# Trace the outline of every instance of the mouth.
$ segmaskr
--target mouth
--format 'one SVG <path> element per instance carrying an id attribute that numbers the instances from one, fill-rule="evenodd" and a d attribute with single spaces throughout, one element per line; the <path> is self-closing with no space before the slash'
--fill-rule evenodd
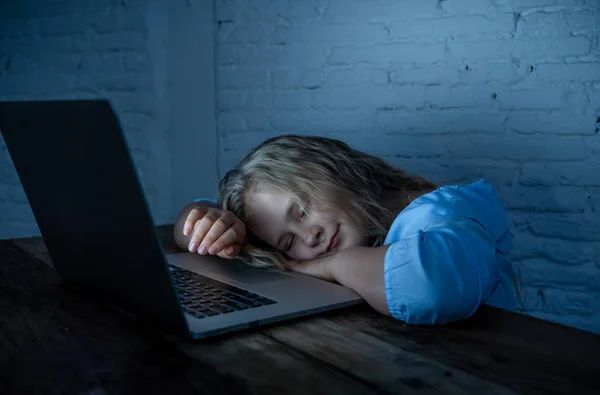
<path id="1" fill-rule="evenodd" d="M 328 253 L 330 252 L 337 247 L 338 243 L 339 240 L 337 236 L 338 236 L 340 226 L 338 225 L 336 230 L 334 234 L 331 238 L 327 248 L 326 253 Z"/>

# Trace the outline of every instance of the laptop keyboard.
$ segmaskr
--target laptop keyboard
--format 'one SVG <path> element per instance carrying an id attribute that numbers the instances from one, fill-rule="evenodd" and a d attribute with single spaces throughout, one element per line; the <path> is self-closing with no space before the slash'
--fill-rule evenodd
<path id="1" fill-rule="evenodd" d="M 175 287 L 178 294 L 184 311 L 189 314 L 198 318 L 202 318 L 273 304 L 278 302 L 273 300 L 228 284 L 215 280 L 194 272 L 173 265 L 169 265 L 169 269 L 173 277 Z"/>

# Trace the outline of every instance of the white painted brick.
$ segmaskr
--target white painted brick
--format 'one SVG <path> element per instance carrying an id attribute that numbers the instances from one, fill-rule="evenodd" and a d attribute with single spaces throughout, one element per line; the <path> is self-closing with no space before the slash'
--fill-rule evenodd
<path id="1" fill-rule="evenodd" d="M 276 53 L 275 49 L 261 45 L 256 45 L 250 44 L 246 45 L 228 44 L 220 44 L 217 49 L 218 53 L 219 64 L 224 65 L 243 66 L 241 65 L 252 66 L 269 66 L 273 64 L 276 57 Z"/>
<path id="2" fill-rule="evenodd" d="M 298 67 L 312 68 L 313 67 L 322 67 L 326 62 L 329 51 L 329 46 L 321 44 L 297 43 L 293 43 L 291 44 L 278 46 L 275 62 L 278 65 L 288 65 L 292 64 Z"/>
<path id="3" fill-rule="evenodd" d="M 418 158 L 437 157 L 443 155 L 446 151 L 446 139 L 440 137 L 433 139 L 427 136 L 408 136 L 384 134 L 379 134 L 375 136 L 362 136 L 363 151 L 382 157 L 401 157 Z"/>
<path id="4" fill-rule="evenodd" d="M 78 70 L 82 73 L 92 72 L 93 73 L 123 73 L 127 71 L 126 64 L 125 65 L 126 60 L 123 54 L 115 53 L 107 53 L 99 54 L 95 53 L 93 54 L 87 54 L 74 56 L 76 60 L 75 66 L 75 70 Z"/>
<path id="5" fill-rule="evenodd" d="M 333 88 L 321 91 L 312 91 L 313 107 L 321 109 L 367 109 L 382 111 L 390 111 L 402 108 L 415 108 L 423 105 L 423 97 L 425 90 L 421 87 L 406 87 L 393 89 L 383 86 L 381 87 L 372 87 L 368 89 L 345 89 L 341 88 L 337 89 Z"/>
<path id="6" fill-rule="evenodd" d="M 338 134 L 342 135 L 352 133 L 363 133 L 372 129 L 373 120 L 367 116 L 365 111 L 343 111 L 341 110 L 324 112 L 316 110 L 308 110 L 306 111 L 273 111 L 268 114 L 269 120 L 274 130 L 280 133 L 290 133 L 308 135 L 325 135 Z"/>
<path id="7" fill-rule="evenodd" d="M 305 42 L 330 43 L 335 45 L 354 44 L 365 44 L 384 41 L 387 36 L 384 24 L 362 23 L 311 23 L 309 24 L 287 26 L 278 26 L 275 30 L 274 37 L 274 41 L 278 43 Z"/>
<path id="8" fill-rule="evenodd" d="M 2 15 L 7 17 L 26 18 L 33 18 L 46 16 L 72 14 L 76 13 L 78 9 L 77 2 L 67 1 L 36 1 L 28 6 L 23 6 L 23 1 L 5 1 L 2 5 Z"/>
<path id="9" fill-rule="evenodd" d="M 591 86 L 589 89 L 588 96 L 589 103 L 591 103 L 591 105 L 597 109 L 600 109 L 600 83 L 595 83 L 592 88 Z"/>
<path id="10" fill-rule="evenodd" d="M 543 81 L 577 81 L 581 82 L 588 81 L 600 81 L 600 62 L 592 62 L 588 63 L 556 64 L 539 64 L 536 68 L 535 73 L 538 78 Z"/>
<path id="11" fill-rule="evenodd" d="M 267 92 L 263 91 L 254 91 L 254 90 L 247 93 L 244 103 L 244 108 L 251 110 L 264 110 L 272 108 L 273 104 L 273 95 Z M 287 104 L 291 106 L 291 103 Z"/>
<path id="12" fill-rule="evenodd" d="M 390 83 L 390 72 L 384 69 L 374 69 L 372 70 L 371 71 L 371 83 L 375 86 L 379 86 L 386 85 Z"/>
<path id="13" fill-rule="evenodd" d="M 499 188 L 514 185 L 518 176 L 519 168 L 516 164 L 504 164 L 496 163 L 493 165 L 484 165 L 479 161 L 454 161 L 445 166 L 446 177 L 448 177 L 448 181 L 454 184 L 468 184 L 483 179 Z"/>
<path id="14" fill-rule="evenodd" d="M 547 87 L 537 87 L 534 89 L 514 89 L 504 93 L 498 94 L 496 99 L 499 103 L 499 107 L 504 110 L 558 109 L 569 107 L 569 90 L 562 86 L 549 86 Z"/>
<path id="15" fill-rule="evenodd" d="M 600 219 L 589 213 L 536 213 L 531 215 L 527 223 L 528 227 L 533 234 L 539 236 L 553 238 L 560 238 L 568 240 L 600 241 Z"/>
<path id="16" fill-rule="evenodd" d="M 537 133 L 571 135 L 592 135 L 597 133 L 596 129 L 597 125 L 596 116 L 589 114 L 583 114 L 577 109 L 563 111 L 543 112 L 513 111 L 509 114 L 509 125 L 511 129 L 517 132 L 526 134 Z M 515 109 L 524 109 L 529 106 L 524 105 L 520 107 L 515 106 Z M 529 95 L 530 99 L 534 100 L 536 95 Z M 552 99 L 548 100 L 547 104 L 552 104 Z M 545 97 L 541 93 L 538 97 Z"/>
<path id="17" fill-rule="evenodd" d="M 58 36 L 54 37 L 43 37 L 35 39 L 26 39 L 24 38 L 7 40 L 3 40 L 2 45 L 3 51 L 10 54 L 35 54 L 36 58 L 49 53 L 53 54 L 70 51 L 71 45 L 71 38 L 68 36 Z"/>
<path id="18" fill-rule="evenodd" d="M 262 21 L 271 23 L 280 21 L 281 19 L 294 20 L 312 20 L 318 17 L 320 12 L 316 4 L 311 1 L 295 1 L 291 2 L 263 0 L 253 0 L 248 2 L 249 10 L 244 16 L 244 20 L 257 21 Z"/>
<path id="19" fill-rule="evenodd" d="M 146 48 L 146 42 L 143 34 L 139 32 L 130 32 L 126 34 L 116 33 L 108 33 L 92 37 L 91 44 L 91 49 L 94 51 L 104 52 L 105 51 L 131 51 L 142 50 Z"/>
<path id="20" fill-rule="evenodd" d="M 39 35 L 44 36 L 65 35 L 77 33 L 84 33 L 89 27 L 90 23 L 88 19 L 79 17 L 76 15 L 73 14 L 69 15 L 63 15 L 37 19 Z"/>
<path id="21" fill-rule="evenodd" d="M 324 16 L 326 20 L 347 21 L 400 21 L 411 20 L 415 18 L 432 17 L 437 16 L 436 3 L 429 1 L 417 1 L 419 2 L 408 1 L 386 0 L 374 2 L 367 2 L 359 0 L 346 0 L 342 1 L 334 1 L 330 2 L 328 7 L 325 11 Z"/>
<path id="22" fill-rule="evenodd" d="M 513 62 L 495 63 L 478 63 L 469 62 L 466 65 L 458 70 L 458 83 L 469 85 L 476 84 L 495 83 L 499 82 L 512 85 L 526 80 L 529 74 L 525 67 L 521 67 Z"/>
<path id="23" fill-rule="evenodd" d="M 513 6 L 517 9 L 523 9 L 539 7 L 560 5 L 567 6 L 573 6 L 584 5 L 585 0 L 512 0 Z"/>
<path id="24" fill-rule="evenodd" d="M 35 20 L 22 18 L 4 18 L 0 17 L 0 38 L 30 37 L 34 35 L 37 30 L 37 23 Z"/>
<path id="25" fill-rule="evenodd" d="M 378 44 L 364 47 L 354 46 L 332 47 L 328 62 L 330 64 L 344 64 L 367 63 L 377 64 L 398 63 L 432 63 L 444 60 L 445 48 L 443 44 L 420 44 L 398 43 L 391 43 L 389 44 Z"/>
<path id="26" fill-rule="evenodd" d="M 513 231 L 513 237 L 515 241 L 513 249 L 511 253 L 511 258 L 521 261 L 526 260 L 532 261 L 539 260 L 545 260 L 545 261 L 561 267 L 575 266 L 583 264 L 591 263 L 594 269 L 598 269 L 593 262 L 599 257 L 600 251 L 599 247 L 593 244 L 584 241 L 555 239 L 534 236 L 527 232 Z M 549 276 L 550 282 L 556 282 L 557 279 L 553 276 Z M 592 286 L 588 282 L 584 282 L 581 286 L 585 287 Z M 539 275 L 544 276 L 543 271 Z M 598 287 L 597 283 L 594 287 Z"/>
<path id="27" fill-rule="evenodd" d="M 323 87 L 326 83 L 327 75 L 326 71 L 321 69 L 310 69 L 306 70 L 300 69 L 284 69 L 286 70 L 276 69 L 271 72 L 272 87 L 275 89 L 281 89 L 285 90 L 292 89 L 314 89 Z"/>
<path id="28" fill-rule="evenodd" d="M 330 70 L 327 76 L 327 87 L 353 87 L 379 85 L 386 85 L 388 82 L 388 72 L 384 70 L 378 69 L 374 70 L 369 67 L 356 67 L 352 68 L 347 68 Z"/>
<path id="29" fill-rule="evenodd" d="M 518 261 L 518 275 L 521 282 L 533 287 L 562 289 L 584 291 L 596 291 L 600 290 L 600 271 L 593 263 L 570 267 L 560 264 L 538 259 Z"/>
<path id="30" fill-rule="evenodd" d="M 455 157 L 479 157 L 495 159 L 506 159 L 518 161 L 553 160 L 580 160 L 586 157 L 587 153 L 587 148 L 585 142 L 582 138 L 574 137 L 555 137 L 542 139 L 532 136 L 521 136 L 515 135 L 497 136 L 479 135 L 474 140 L 473 138 L 456 140 L 449 148 L 450 154 Z"/>
<path id="31" fill-rule="evenodd" d="M 507 35 L 513 31 L 514 27 L 513 15 L 508 14 L 495 14 L 484 17 L 478 16 L 460 16 L 443 18 L 439 18 L 428 20 L 413 20 L 406 23 L 400 23 L 395 25 L 390 28 L 390 37 L 393 39 L 401 39 L 413 37 L 419 37 L 419 39 L 428 38 L 463 36 Z"/>
<path id="32" fill-rule="evenodd" d="M 245 95 L 241 92 L 233 91 L 224 91 L 220 90 L 218 93 L 217 101 L 218 107 L 221 111 L 241 110 L 245 109 L 244 108 Z"/>
<path id="33" fill-rule="evenodd" d="M 588 205 L 587 193 L 577 188 L 570 188 L 562 187 L 550 188 L 528 187 L 522 186 L 516 189 L 506 189 L 502 190 L 501 197 L 507 208 L 514 210 L 523 210 L 531 212 L 564 212 L 583 213 Z"/>
<path id="34" fill-rule="evenodd" d="M 35 60 L 40 73 L 54 73 L 58 72 L 67 73 L 74 73 L 81 68 L 81 55 L 73 53 L 64 53 L 62 54 L 59 53 L 55 54 L 47 54 Z"/>
<path id="35" fill-rule="evenodd" d="M 142 32 L 146 30 L 145 13 L 141 12 L 125 12 L 121 13 L 115 13 L 96 15 L 90 18 L 90 27 L 98 34 L 111 33 Z"/>
<path id="36" fill-rule="evenodd" d="M 25 75 L 25 76 L 33 74 L 37 72 L 36 60 L 20 54 L 15 55 L 11 56 L 10 55 L 0 56 L 0 76 L 5 75 Z"/>
<path id="37" fill-rule="evenodd" d="M 358 133 L 362 134 L 369 133 L 373 130 L 373 118 L 366 116 L 369 113 L 361 110 L 353 111 L 317 112 L 309 112 L 306 123 L 309 130 L 306 131 L 321 132 L 326 134 L 335 133 Z"/>
<path id="38" fill-rule="evenodd" d="M 389 74 L 392 83 L 400 85 L 410 84 L 431 85 L 439 85 L 443 84 L 448 85 L 455 83 L 458 79 L 459 72 L 458 69 L 460 67 L 453 65 L 422 65 L 424 66 L 397 68 Z"/>
<path id="39" fill-rule="evenodd" d="M 579 56 L 588 54 L 590 50 L 591 42 L 588 37 L 579 37 L 541 38 L 531 39 L 527 37 L 516 39 L 508 38 L 489 40 L 466 41 L 462 40 L 450 43 L 449 45 L 450 57 L 463 60 L 469 62 L 477 62 L 509 58 L 514 57 L 536 62 L 561 59 L 567 56 Z"/>
<path id="40" fill-rule="evenodd" d="M 111 97 L 119 113 L 130 112 L 152 115 L 155 113 L 157 106 L 157 96 L 145 94 L 144 92 L 126 91 L 111 92 Z"/>
<path id="41" fill-rule="evenodd" d="M 243 114 L 246 127 L 250 130 L 267 130 L 270 125 L 266 114 L 256 113 L 247 113 Z"/>
<path id="42" fill-rule="evenodd" d="M 260 132 L 254 132 L 250 131 L 250 132 L 233 133 L 229 133 L 223 136 L 222 141 L 222 146 L 224 150 L 233 151 L 240 151 L 247 152 L 258 145 L 271 136 L 267 134 Z"/>
<path id="43" fill-rule="evenodd" d="M 153 88 L 153 78 L 151 74 L 146 74 L 134 73 L 130 74 L 94 73 L 90 72 L 76 76 L 74 88 L 77 90 L 87 90 L 95 92 L 101 92 L 122 91 L 126 92 L 137 91 L 145 91 L 150 92 Z"/>
<path id="44" fill-rule="evenodd" d="M 426 91 L 425 100 L 433 107 L 439 109 L 474 108 L 481 108 L 488 109 L 495 105 L 497 99 L 494 95 L 498 96 L 503 95 L 506 88 L 504 85 L 491 84 L 487 84 L 482 86 L 456 86 L 449 88 L 446 86 L 429 86 Z"/>
<path id="45" fill-rule="evenodd" d="M 219 132 L 223 133 L 226 132 L 237 132 L 248 129 L 244 118 L 242 114 L 238 113 L 225 112 L 218 115 L 218 122 Z"/>
<path id="46" fill-rule="evenodd" d="M 525 287 L 523 291 L 522 296 L 526 309 L 531 310 L 537 310 L 549 314 L 567 315 L 574 316 L 590 316 L 595 312 L 596 302 L 596 295 L 573 291 L 566 291 L 549 288 L 539 287 Z M 556 317 L 559 321 L 561 317 Z M 570 319 L 570 317 L 565 318 Z"/>
<path id="47" fill-rule="evenodd" d="M 219 70 L 218 77 L 218 86 L 221 88 L 243 89 L 254 88 L 267 88 L 267 72 L 263 69 L 250 69 L 242 68 L 244 69 L 230 70 Z"/>
<path id="48" fill-rule="evenodd" d="M 455 15 L 488 15 L 497 13 L 498 9 L 495 3 L 496 2 L 488 1 L 455 0 L 450 1 L 444 1 L 437 3 L 444 14 Z"/>
<path id="49" fill-rule="evenodd" d="M 272 109 L 289 110 L 296 110 L 309 109 L 311 106 L 311 99 L 310 92 L 306 91 L 282 91 L 273 93 L 272 98 Z"/>
<path id="50" fill-rule="evenodd" d="M 521 19 L 518 23 L 518 27 L 516 33 L 517 37 L 553 37 L 568 36 L 574 33 L 593 29 L 597 28 L 598 21 L 597 16 L 594 12 L 585 11 L 573 12 L 568 8 L 563 11 L 550 13 L 544 12 L 537 12 L 525 15 Z"/>
<path id="51" fill-rule="evenodd" d="M 523 185 L 542 186 L 564 185 L 587 186 L 600 186 L 600 163 L 547 163 L 543 164 L 525 164 L 521 170 L 520 181 Z"/>
<path id="52" fill-rule="evenodd" d="M 227 23 L 222 25 L 218 32 L 218 39 L 220 43 L 243 44 L 266 44 L 271 41 L 271 36 L 273 33 L 274 27 L 269 24 L 256 23 L 248 24 Z"/>
<path id="53" fill-rule="evenodd" d="M 478 111 L 466 109 L 455 109 L 450 111 L 435 111 L 425 112 L 403 111 L 381 111 L 376 114 L 376 118 L 382 130 L 388 133 L 433 134 L 451 134 L 475 132 L 480 133 L 495 133 L 500 134 L 504 132 L 505 128 L 505 115 L 494 111 Z M 419 93 L 419 90 L 413 92 Z"/>

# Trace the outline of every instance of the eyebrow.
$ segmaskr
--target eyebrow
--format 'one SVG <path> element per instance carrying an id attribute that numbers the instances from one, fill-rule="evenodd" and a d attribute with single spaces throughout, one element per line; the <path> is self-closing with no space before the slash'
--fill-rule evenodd
<path id="1" fill-rule="evenodd" d="M 284 220 L 284 223 L 288 221 L 286 220 L 290 217 L 293 210 L 294 206 L 296 203 L 292 201 L 289 206 L 286 212 Z M 281 244 L 286 233 L 285 233 L 281 235 L 280 236 L 277 241 L 276 246 L 280 248 L 281 248 Z"/>

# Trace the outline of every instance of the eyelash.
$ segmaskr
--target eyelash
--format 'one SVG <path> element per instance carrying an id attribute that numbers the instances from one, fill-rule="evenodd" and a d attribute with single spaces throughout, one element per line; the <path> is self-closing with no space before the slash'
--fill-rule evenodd
<path id="1" fill-rule="evenodd" d="M 295 236 L 292 236 L 289 240 L 286 246 L 286 251 L 289 251 L 290 250 L 292 245 L 295 238 Z"/>
<path id="2" fill-rule="evenodd" d="M 289 251 L 291 248 L 295 239 L 295 236 L 292 236 L 289 240 L 286 246 L 286 251 Z M 300 218 L 303 219 L 307 215 L 305 211 L 303 210 L 301 210 L 301 213 Z"/>

